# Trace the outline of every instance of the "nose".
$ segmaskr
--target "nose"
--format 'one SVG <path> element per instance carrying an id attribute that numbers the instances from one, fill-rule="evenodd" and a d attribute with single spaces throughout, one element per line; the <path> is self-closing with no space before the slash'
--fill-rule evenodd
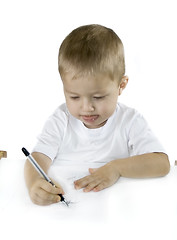
<path id="1" fill-rule="evenodd" d="M 88 99 L 83 99 L 82 102 L 82 106 L 81 107 L 83 112 L 87 112 L 94 111 L 94 107 L 92 101 Z"/>

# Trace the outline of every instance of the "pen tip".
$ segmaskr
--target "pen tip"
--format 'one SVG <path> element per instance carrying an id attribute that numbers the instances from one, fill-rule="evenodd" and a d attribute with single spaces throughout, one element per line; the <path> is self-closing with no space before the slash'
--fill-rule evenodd
<path id="1" fill-rule="evenodd" d="M 69 203 L 68 202 L 64 200 L 63 203 L 68 207 L 69 207 Z"/>

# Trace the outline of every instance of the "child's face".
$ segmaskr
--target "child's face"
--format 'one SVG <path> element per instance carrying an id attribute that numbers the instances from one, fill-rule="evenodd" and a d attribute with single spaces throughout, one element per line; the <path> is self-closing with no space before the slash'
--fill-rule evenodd
<path id="1" fill-rule="evenodd" d="M 117 81 L 111 80 L 108 76 L 104 75 L 88 76 L 84 77 L 80 77 L 73 79 L 72 78 L 73 75 L 71 73 L 67 73 L 63 78 L 64 94 L 65 94 L 66 102 L 69 112 L 76 118 L 83 122 L 87 128 L 98 128 L 104 125 L 109 117 L 113 114 L 116 108 L 117 101 L 120 94 L 120 90 Z"/>

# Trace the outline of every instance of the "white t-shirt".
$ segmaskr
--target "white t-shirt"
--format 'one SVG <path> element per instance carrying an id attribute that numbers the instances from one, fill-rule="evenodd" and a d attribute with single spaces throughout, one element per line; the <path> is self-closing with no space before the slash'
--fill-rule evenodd
<path id="1" fill-rule="evenodd" d="M 102 165 L 112 160 L 129 157 L 131 156 L 154 152 L 165 152 L 163 147 L 156 137 L 153 134 L 144 118 L 137 111 L 122 104 L 118 103 L 115 111 L 111 117 L 107 121 L 105 125 L 99 128 L 93 129 L 87 128 L 82 122 L 71 115 L 68 110 L 66 104 L 63 104 L 57 108 L 53 115 L 49 117 L 44 127 L 42 132 L 38 138 L 38 141 L 32 152 L 40 152 L 48 156 L 52 160 L 54 164 L 61 165 L 82 165 L 86 164 L 90 166 L 94 164 Z"/>

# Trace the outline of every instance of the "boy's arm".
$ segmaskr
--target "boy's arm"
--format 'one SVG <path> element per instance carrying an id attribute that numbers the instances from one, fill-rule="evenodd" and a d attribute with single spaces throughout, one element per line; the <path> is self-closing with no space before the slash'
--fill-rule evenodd
<path id="1" fill-rule="evenodd" d="M 26 160 L 25 167 L 24 166 L 25 179 L 31 200 L 36 204 L 41 205 L 47 205 L 61 201 L 60 200 L 60 196 L 59 198 L 58 194 L 64 194 L 64 193 L 61 187 L 57 185 L 57 188 L 54 187 L 40 176 L 40 175 L 28 160 Z M 50 168 L 52 162 L 50 158 L 43 154 L 41 153 L 36 152 L 32 153 L 32 155 L 44 171 L 46 173 L 48 172 L 49 166 Z"/>
<path id="2" fill-rule="evenodd" d="M 165 176 L 169 172 L 170 168 L 169 160 L 167 155 L 163 153 L 147 153 L 149 154 L 145 154 L 134 156 L 124 159 L 117 160 L 113 161 L 114 163 L 115 168 L 120 171 L 121 176 L 129 178 L 148 178 Z"/>
<path id="3" fill-rule="evenodd" d="M 95 191 L 99 191 L 112 185 L 121 177 L 134 178 L 141 178 L 158 177 L 166 175 L 169 172 L 170 168 L 169 160 L 167 155 L 163 153 L 147 153 L 149 154 L 144 154 L 121 159 L 114 160 L 108 163 L 102 167 L 97 169 L 89 169 L 90 175 L 78 180 L 74 182 L 76 189 L 84 188 L 84 192 Z"/>

